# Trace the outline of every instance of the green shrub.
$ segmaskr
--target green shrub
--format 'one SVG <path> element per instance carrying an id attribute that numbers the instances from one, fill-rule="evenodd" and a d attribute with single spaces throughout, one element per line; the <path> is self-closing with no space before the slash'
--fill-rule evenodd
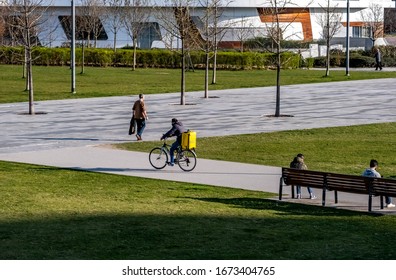
<path id="1" fill-rule="evenodd" d="M 306 59 L 301 59 L 300 62 L 300 68 L 310 68 L 314 67 L 315 59 L 316 58 L 304 58 Z"/>
<path id="2" fill-rule="evenodd" d="M 0 47 L 0 63 L 5 64 L 21 64 L 23 61 L 24 56 L 23 55 L 23 48 L 21 47 Z"/>
<path id="3" fill-rule="evenodd" d="M 85 59 L 85 63 L 89 64 L 87 65 L 100 66 L 105 67 L 113 64 L 113 57 L 114 51 L 109 49 L 86 48 L 84 51 Z"/>
<path id="4" fill-rule="evenodd" d="M 316 67 L 326 67 L 326 57 L 322 57 L 324 56 L 320 57 L 313 58 L 313 66 Z"/>
<path id="5" fill-rule="evenodd" d="M 350 61 L 349 63 L 350 67 L 370 67 L 374 65 L 374 62 L 375 64 L 374 58 L 360 55 L 361 54 L 355 54 L 350 57 Z"/>
<path id="6" fill-rule="evenodd" d="M 234 50 L 232 51 L 219 51 L 217 54 L 217 68 L 238 70 L 249 69 L 264 69 L 276 67 L 276 54 L 268 52 L 257 52 L 251 51 L 241 52 Z M 105 67 L 111 66 L 122 67 L 131 67 L 133 62 L 133 49 L 120 49 L 115 52 L 111 49 L 84 48 L 84 63 L 87 65 Z M 137 67 L 152 68 L 150 67 L 167 68 L 180 68 L 182 63 L 180 51 L 154 49 L 152 50 L 137 50 Z M 39 47 L 34 49 L 33 54 L 35 65 L 58 66 L 70 64 L 70 48 L 47 48 Z M 281 54 L 282 62 L 282 67 L 287 69 L 303 67 L 326 67 L 326 62 L 325 57 L 302 59 L 300 55 L 292 52 L 284 52 Z M 19 47 L 8 47 L 4 46 L 0 48 L 0 64 L 21 64 L 23 61 L 23 48 Z M 371 51 L 355 51 L 351 52 L 350 63 L 350 67 L 372 67 L 374 63 L 374 59 Z M 192 64 L 194 68 L 201 69 L 205 67 L 205 53 L 202 51 L 191 51 L 186 61 L 187 65 Z M 389 67 L 396 66 L 396 47 L 392 46 L 381 47 L 383 54 L 383 61 L 384 65 Z M 331 50 L 330 67 L 345 67 L 345 53 L 339 50 Z M 82 64 L 82 48 L 76 48 L 76 61 Z M 210 63 L 212 63 L 213 54 L 211 53 L 211 58 Z"/>

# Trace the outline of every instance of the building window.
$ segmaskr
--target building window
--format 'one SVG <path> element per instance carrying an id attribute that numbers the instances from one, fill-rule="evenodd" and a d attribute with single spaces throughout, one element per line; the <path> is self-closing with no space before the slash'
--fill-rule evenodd
<path id="1" fill-rule="evenodd" d="M 139 47 L 142 49 L 150 49 L 153 41 L 157 40 L 161 40 L 159 24 L 156 22 L 146 22 L 148 23 L 144 23 L 144 27 L 139 35 Z"/>
<path id="2" fill-rule="evenodd" d="M 368 26 L 353 26 L 352 29 L 352 37 L 360 37 L 358 38 L 365 37 L 370 38 L 372 35 L 372 27 Z"/>
<path id="3" fill-rule="evenodd" d="M 98 17 L 80 16 L 76 16 L 76 40 L 88 40 L 86 39 L 93 40 L 108 40 L 108 36 L 106 32 L 102 23 Z M 59 16 L 58 18 L 64 31 L 69 41 L 71 38 L 71 24 L 72 19 L 71 16 Z"/>

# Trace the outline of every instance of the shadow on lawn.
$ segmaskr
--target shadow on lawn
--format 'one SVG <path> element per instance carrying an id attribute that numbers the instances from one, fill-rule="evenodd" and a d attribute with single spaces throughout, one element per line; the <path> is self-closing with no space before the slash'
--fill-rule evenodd
<path id="1" fill-rule="evenodd" d="M 319 216 L 348 216 L 352 217 L 365 215 L 370 216 L 379 216 L 382 214 L 375 213 L 361 212 L 339 209 L 328 207 L 324 207 L 316 205 L 309 205 L 290 203 L 283 201 L 271 200 L 255 198 L 190 198 L 208 202 L 219 203 L 230 205 L 237 207 L 248 209 L 267 210 L 273 210 L 278 212 L 277 215 L 300 215 L 307 216 L 311 215 L 316 217 Z"/>
<path id="2" fill-rule="evenodd" d="M 81 259 L 105 260 L 170 259 L 190 260 L 201 259 L 334 259 L 396 259 L 396 252 L 389 246 L 383 246 L 392 242 L 396 233 L 396 228 L 387 226 L 369 216 L 349 211 L 341 211 L 310 206 L 286 204 L 279 205 L 274 201 L 246 198 L 224 199 L 206 198 L 197 200 L 213 203 L 223 203 L 249 209 L 281 211 L 281 216 L 263 211 L 257 215 L 248 214 L 228 216 L 216 213 L 203 215 L 189 215 L 184 212 L 165 215 L 85 215 L 77 214 L 70 218 L 62 217 L 41 217 L 41 219 L 0 223 L 0 259 L 26 259 L 41 260 L 64 259 L 68 260 Z"/>

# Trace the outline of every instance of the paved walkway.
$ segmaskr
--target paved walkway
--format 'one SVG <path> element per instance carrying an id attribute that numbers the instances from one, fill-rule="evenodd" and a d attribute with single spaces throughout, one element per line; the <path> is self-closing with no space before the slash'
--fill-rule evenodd
<path id="1" fill-rule="evenodd" d="M 26 115 L 28 103 L 0 104 L 0 111 L 2 135 L 0 139 L 0 160 L 22 162 L 126 175 L 248 189 L 265 191 L 277 193 L 281 168 L 275 167 L 199 159 L 197 167 L 193 172 L 183 172 L 177 167 L 155 170 L 149 165 L 147 153 L 122 151 L 106 148 L 104 144 L 136 141 L 127 134 L 132 104 L 137 96 L 98 98 L 36 102 L 35 107 L 40 114 L 33 116 Z M 203 92 L 186 92 L 187 105 L 179 106 L 180 94 L 147 95 L 146 99 L 150 118 L 143 136 L 145 140 L 157 140 L 170 126 L 171 117 L 176 117 L 183 121 L 187 128 L 194 129 L 199 137 L 338 126 L 396 121 L 396 96 L 393 90 L 395 79 L 372 80 L 326 83 L 321 84 L 282 86 L 281 114 L 290 115 L 294 117 L 275 118 L 267 116 L 274 114 L 275 106 L 275 87 L 211 91 L 208 99 L 203 98 Z M 367 211 L 367 196 L 342 194 L 338 207 Z M 320 199 L 314 200 L 303 199 L 297 202 L 320 204 Z M 395 213 L 396 211 L 385 209 L 381 213 Z M 374 201 L 374 206 L 379 205 L 379 201 Z M 308 155 L 310 151 L 302 151 Z"/>

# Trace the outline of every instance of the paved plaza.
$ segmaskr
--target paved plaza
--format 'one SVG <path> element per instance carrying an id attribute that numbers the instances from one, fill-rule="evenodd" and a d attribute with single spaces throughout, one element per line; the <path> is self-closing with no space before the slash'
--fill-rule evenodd
<path id="1" fill-rule="evenodd" d="M 148 162 L 148 153 L 122 151 L 106 148 L 106 144 L 136 141 L 135 136 L 128 136 L 131 107 L 137 95 L 121 97 L 96 98 L 35 102 L 35 110 L 40 113 L 34 116 L 27 115 L 28 103 L 0 104 L 0 109 L 2 136 L 0 140 L 0 160 L 22 162 L 151 178 L 198 183 L 227 187 L 266 191 L 277 193 L 281 168 L 275 167 L 199 159 L 197 167 L 193 172 L 183 172 L 177 167 L 154 170 Z M 270 117 L 275 111 L 275 87 L 237 89 L 212 91 L 208 93 L 210 98 L 203 98 L 204 92 L 186 92 L 186 105 L 180 106 L 180 93 L 147 95 L 145 100 L 148 107 L 149 119 L 143 136 L 143 140 L 158 140 L 170 127 L 170 119 L 175 117 L 183 121 L 185 127 L 197 131 L 199 157 L 199 137 L 204 137 L 325 127 L 342 126 L 396 121 L 396 95 L 394 91 L 395 78 L 370 80 L 284 86 L 281 89 L 281 114 L 291 116 L 278 118 Z M 367 211 L 367 196 L 342 194 L 338 207 Z M 302 202 L 320 204 L 320 199 L 313 201 L 306 199 Z M 380 204 L 374 200 L 374 208 Z M 306 153 L 310 151 L 295 151 Z M 394 212 L 388 209 L 383 211 Z"/>

